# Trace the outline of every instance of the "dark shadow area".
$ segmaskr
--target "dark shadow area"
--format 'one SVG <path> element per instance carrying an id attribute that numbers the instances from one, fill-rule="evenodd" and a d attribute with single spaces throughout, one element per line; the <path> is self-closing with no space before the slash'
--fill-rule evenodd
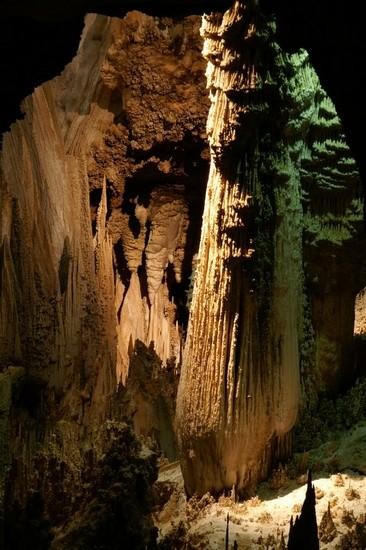
<path id="1" fill-rule="evenodd" d="M 38 457 L 38 463 L 31 464 L 40 476 L 32 482 L 35 487 L 26 494 L 21 503 L 14 497 L 10 478 L 5 490 L 5 511 L 1 526 L 4 534 L 1 548 L 5 550 L 47 550 L 55 534 L 58 539 L 57 548 L 80 550 L 92 549 L 113 550 L 128 548 L 139 550 L 154 548 L 157 532 L 150 515 L 154 501 L 152 486 L 157 477 L 157 454 L 142 452 L 142 446 L 135 436 L 130 426 L 122 422 L 111 422 L 106 427 L 103 436 L 104 453 L 99 458 L 94 448 L 84 452 L 82 466 L 78 477 L 73 478 L 74 472 L 60 458 Z M 72 478 L 76 498 L 71 498 L 70 491 L 66 489 L 68 475 Z M 52 531 L 55 526 L 59 528 L 57 532 Z"/>
<path id="2" fill-rule="evenodd" d="M 90 211 L 91 215 L 92 231 L 93 236 L 95 235 L 96 231 L 97 213 L 101 198 L 102 194 L 102 189 L 100 188 L 98 189 L 93 189 L 90 193 Z"/>
<path id="3" fill-rule="evenodd" d="M 46 382 L 38 376 L 34 376 L 26 372 L 26 374 L 18 379 L 12 386 L 12 404 L 17 409 L 21 409 L 29 415 L 33 419 L 40 421 L 45 412 L 44 407 L 44 395 L 46 388 Z"/>
<path id="4" fill-rule="evenodd" d="M 127 261 L 124 253 L 121 239 L 119 239 L 115 245 L 114 243 L 114 261 L 117 271 L 122 282 L 124 286 L 124 292 L 120 307 L 117 312 L 117 316 L 119 321 L 124 300 L 130 284 L 131 273 L 128 267 Z"/>
<path id="5" fill-rule="evenodd" d="M 67 3 L 59 0 L 51 3 L 47 0 L 4 0 L 0 7 L 0 15 L 23 15 L 46 19 L 65 18 L 77 15 L 82 15 L 89 12 L 105 14 L 106 15 L 120 17 L 129 11 L 136 10 L 153 15 L 160 16 L 173 16 L 182 17 L 193 14 L 201 14 L 213 11 L 221 11 L 227 9 L 233 3 L 229 0 L 176 0 L 174 3 L 169 0 L 159 0 L 153 3 L 148 0 L 125 0 L 123 3 L 119 0 L 73 0 Z"/>
<path id="6" fill-rule="evenodd" d="M 68 237 L 65 237 L 63 251 L 60 259 L 58 272 L 60 289 L 61 294 L 65 293 L 67 289 L 69 268 L 72 260 L 71 249 L 70 241 Z"/>
<path id="7" fill-rule="evenodd" d="M 143 265 L 140 265 L 137 270 L 138 275 L 140 284 L 141 297 L 146 299 L 149 304 L 148 290 L 147 275 L 145 265 L 145 255 L 143 255 Z"/>
<path id="8" fill-rule="evenodd" d="M 333 101 L 344 126 L 347 140 L 359 165 L 364 182 L 366 178 L 366 162 L 363 139 L 366 122 L 366 114 L 363 83 L 366 75 L 366 37 L 364 29 L 363 4 L 355 0 L 351 0 L 346 4 L 338 2 L 311 0 L 305 3 L 301 2 L 291 3 L 291 9 L 286 1 L 262 0 L 266 10 L 276 14 L 280 44 L 287 50 L 294 52 L 304 47 L 309 53 L 311 61 L 320 79 L 322 85 Z"/>
<path id="9" fill-rule="evenodd" d="M 87 13 L 97 13 L 109 16 L 122 17 L 129 11 L 136 10 L 155 16 L 167 16 L 179 18 L 194 14 L 224 10 L 232 3 L 227 0 L 180 0 L 173 2 L 166 0 L 152 3 L 146 0 L 128 0 L 122 3 L 118 0 L 74 0 L 70 2 L 39 0 L 5 0 L 0 3 L 0 65 L 1 77 L 0 100 L 0 133 L 6 131 L 11 123 L 22 116 L 20 103 L 37 86 L 61 73 L 66 64 L 70 62 L 77 51 L 84 23 L 84 18 Z M 117 121 L 123 121 L 124 112 L 117 112 L 116 117 Z"/>
<path id="10" fill-rule="evenodd" d="M 135 433 L 158 448 L 171 462 L 177 459 L 177 444 L 173 427 L 175 412 L 175 404 L 178 381 L 177 371 L 170 365 L 162 367 L 161 360 L 155 352 L 153 342 L 148 348 L 144 343 L 137 339 L 132 346 L 129 372 L 123 398 L 123 405 L 124 413 L 131 418 Z"/>
<path id="11" fill-rule="evenodd" d="M 176 312 L 176 319 L 179 325 L 185 327 L 187 326 L 189 312 L 186 306 L 187 300 L 187 294 L 188 290 L 186 286 L 186 281 L 179 283 L 176 281 L 176 277 L 173 265 L 169 263 L 165 275 L 169 292 L 169 300 L 174 302 L 177 307 Z"/>
<path id="12" fill-rule="evenodd" d="M 357 379 L 362 377 L 366 377 L 366 334 L 360 335 L 354 335 L 354 345 L 355 367 L 355 378 Z"/>
<path id="13" fill-rule="evenodd" d="M 51 525 L 45 512 L 43 498 L 40 492 L 36 491 L 29 493 L 26 498 L 26 503 L 23 508 L 17 500 L 6 508 L 4 520 L 4 550 L 29 550 L 33 549 L 42 550 L 48 550 L 53 537 L 51 531 Z"/>
<path id="14" fill-rule="evenodd" d="M 43 21 L 28 17 L 21 16 L 15 17 L 3 17 L 3 10 L 0 10 L 0 64 L 1 76 L 0 99 L 0 132 L 6 131 L 15 120 L 22 117 L 20 103 L 25 97 L 33 92 L 34 88 L 61 73 L 66 64 L 71 61 L 77 50 L 83 26 L 83 15 L 66 20 Z"/>

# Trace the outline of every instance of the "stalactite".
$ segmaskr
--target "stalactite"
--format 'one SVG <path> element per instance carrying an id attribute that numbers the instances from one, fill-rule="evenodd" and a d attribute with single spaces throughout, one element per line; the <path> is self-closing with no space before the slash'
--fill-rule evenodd
<path id="1" fill-rule="evenodd" d="M 182 275 L 182 265 L 186 243 L 187 228 L 189 224 L 187 203 L 182 186 L 173 185 L 168 188 L 164 186 L 158 186 L 152 191 L 149 206 L 141 207 L 138 214 L 144 222 L 136 239 L 125 220 L 122 243 L 128 266 L 131 271 L 131 279 L 123 301 L 120 317 L 117 324 L 118 348 L 117 377 L 125 383 L 128 376 L 131 350 L 130 342 L 134 342 L 138 339 L 150 346 L 152 342 L 156 352 L 164 363 L 169 360 L 175 360 L 178 366 L 180 362 L 180 337 L 175 329 L 175 305 L 170 301 L 167 284 L 163 283 L 169 264 L 173 266 L 175 281 L 180 284 Z M 141 283 L 138 273 L 139 267 L 143 267 L 146 272 L 147 296 L 141 296 Z M 117 277 L 116 285 L 121 285 L 122 281 Z"/>

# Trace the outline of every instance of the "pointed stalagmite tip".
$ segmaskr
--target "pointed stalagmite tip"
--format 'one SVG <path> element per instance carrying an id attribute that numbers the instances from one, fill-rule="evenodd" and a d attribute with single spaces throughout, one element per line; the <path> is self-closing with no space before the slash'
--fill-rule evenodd
<path id="1" fill-rule="evenodd" d="M 311 487 L 312 481 L 312 476 L 311 469 L 308 470 L 308 474 L 307 481 L 308 487 Z"/>

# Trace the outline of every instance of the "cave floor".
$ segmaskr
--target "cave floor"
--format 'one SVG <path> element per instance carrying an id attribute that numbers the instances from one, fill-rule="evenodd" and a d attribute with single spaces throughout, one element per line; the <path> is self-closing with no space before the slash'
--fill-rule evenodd
<path id="1" fill-rule="evenodd" d="M 259 485 L 256 496 L 243 502 L 237 502 L 230 496 L 222 496 L 216 501 L 208 494 L 199 499 L 194 497 L 187 502 L 184 492 L 184 487 L 179 462 L 161 464 L 157 485 L 160 495 L 165 494 L 161 506 L 156 508 L 154 516 L 160 539 L 170 534 L 170 545 L 175 537 L 186 542 L 181 546 L 176 542 L 177 548 L 222 550 L 225 546 L 227 517 L 229 513 L 229 548 L 233 548 L 235 539 L 239 550 L 250 549 L 273 549 L 280 548 L 281 533 L 287 543 L 290 517 L 300 513 L 306 490 L 306 475 L 288 476 L 286 470 L 278 471 L 270 480 Z M 341 543 L 346 535 L 350 536 L 355 530 L 356 522 L 366 525 L 366 479 L 364 467 L 366 459 L 366 423 L 361 424 L 336 442 L 329 442 L 308 454 L 304 457 L 308 462 L 309 458 L 323 458 L 321 471 L 313 471 L 313 481 L 316 492 L 316 510 L 318 526 L 329 507 L 334 526 L 324 521 L 319 531 L 321 549 L 345 548 Z M 328 460 L 331 445 L 338 462 Z M 335 464 L 341 466 L 340 471 L 334 469 Z M 346 467 L 347 462 L 353 469 Z"/>

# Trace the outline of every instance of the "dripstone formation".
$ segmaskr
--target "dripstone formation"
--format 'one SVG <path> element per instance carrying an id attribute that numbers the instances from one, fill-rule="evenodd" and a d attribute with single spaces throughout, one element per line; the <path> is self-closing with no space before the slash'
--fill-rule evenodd
<path id="1" fill-rule="evenodd" d="M 204 16 L 201 29 L 207 66 L 206 74 L 211 103 L 207 125 L 211 154 L 211 161 L 192 304 L 178 393 L 177 418 L 186 488 L 189 494 L 233 487 L 245 493 L 267 473 L 274 459 L 288 454 L 289 435 L 302 405 L 315 399 L 318 391 L 335 391 L 345 378 L 344 366 L 348 359 L 353 336 L 354 297 L 361 282 L 356 274 L 341 288 L 346 263 L 361 262 L 363 200 L 357 168 L 346 143 L 334 106 L 322 88 L 305 51 L 287 55 L 276 42 L 275 24 L 269 17 L 262 17 L 256 2 L 237 2 L 223 15 Z"/>

